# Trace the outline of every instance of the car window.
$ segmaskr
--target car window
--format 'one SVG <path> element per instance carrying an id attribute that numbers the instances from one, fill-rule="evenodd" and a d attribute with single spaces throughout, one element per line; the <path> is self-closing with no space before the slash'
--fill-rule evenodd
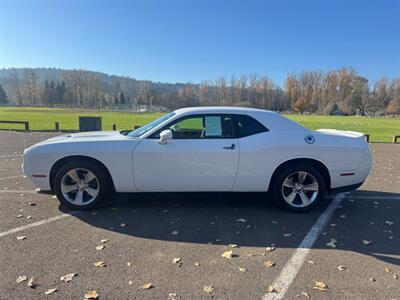
<path id="1" fill-rule="evenodd" d="M 245 115 L 237 115 L 236 117 L 238 138 L 246 137 L 252 135 L 268 131 L 268 129 L 259 122 L 253 118 L 249 116 Z"/>
<path id="2" fill-rule="evenodd" d="M 231 115 L 197 115 L 195 116 L 189 116 L 171 123 L 162 129 L 163 130 L 170 129 L 173 134 L 173 139 L 200 139 L 223 138 L 234 138 L 233 127 L 233 121 Z M 153 137 L 158 138 L 160 131 Z"/>

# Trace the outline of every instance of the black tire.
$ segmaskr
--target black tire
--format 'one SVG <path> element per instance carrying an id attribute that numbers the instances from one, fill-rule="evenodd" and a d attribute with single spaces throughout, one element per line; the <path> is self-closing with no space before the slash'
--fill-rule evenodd
<path id="1" fill-rule="evenodd" d="M 272 195 L 275 203 L 280 207 L 292 212 L 301 213 L 309 211 L 317 205 L 323 197 L 325 193 L 325 183 L 324 179 L 319 171 L 315 167 L 308 165 L 304 163 L 297 163 L 292 165 L 289 165 L 278 171 L 272 182 Z M 296 202 L 292 205 L 288 203 L 285 199 L 283 194 L 284 190 L 288 187 L 283 187 L 284 180 L 293 174 L 296 174 L 292 176 L 297 176 L 297 172 L 307 172 L 313 176 L 307 175 L 306 180 L 310 180 L 311 183 L 315 179 L 318 184 L 318 191 L 316 196 L 314 200 L 306 206 L 302 207 L 295 206 L 298 205 L 302 205 L 297 202 L 303 202 L 299 194 L 298 193 L 295 199 Z M 308 191 L 305 193 L 313 193 Z"/>
<path id="2" fill-rule="evenodd" d="M 104 167 L 100 165 L 90 161 L 84 160 L 75 160 L 67 163 L 58 170 L 55 177 L 54 182 L 54 191 L 61 204 L 71 209 L 76 210 L 89 210 L 97 206 L 102 202 L 110 198 L 112 194 L 112 182 L 106 170 L 104 170 Z M 87 170 L 91 172 L 95 175 L 96 179 L 96 188 L 98 188 L 98 193 L 96 197 L 90 203 L 78 205 L 74 204 L 67 200 L 62 191 L 61 187 L 63 178 L 67 173 L 74 169 L 83 169 Z"/>

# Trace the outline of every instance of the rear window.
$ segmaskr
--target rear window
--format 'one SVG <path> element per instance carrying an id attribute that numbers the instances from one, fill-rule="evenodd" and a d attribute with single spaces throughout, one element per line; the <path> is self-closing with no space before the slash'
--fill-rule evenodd
<path id="1" fill-rule="evenodd" d="M 249 116 L 245 115 L 238 115 L 236 116 L 237 128 L 238 138 L 241 138 L 268 131 L 268 129 L 259 122 L 253 118 Z"/>

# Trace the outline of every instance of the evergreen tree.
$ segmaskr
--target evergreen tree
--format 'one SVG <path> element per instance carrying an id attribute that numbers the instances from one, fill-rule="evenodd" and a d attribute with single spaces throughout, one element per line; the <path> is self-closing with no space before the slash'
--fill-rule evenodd
<path id="1" fill-rule="evenodd" d="M 3 105 L 8 103 L 8 98 L 6 93 L 2 86 L 0 84 L 0 105 Z"/>
<path id="2" fill-rule="evenodd" d="M 119 103 L 123 105 L 126 104 L 126 99 L 123 91 L 121 91 L 119 97 Z"/>

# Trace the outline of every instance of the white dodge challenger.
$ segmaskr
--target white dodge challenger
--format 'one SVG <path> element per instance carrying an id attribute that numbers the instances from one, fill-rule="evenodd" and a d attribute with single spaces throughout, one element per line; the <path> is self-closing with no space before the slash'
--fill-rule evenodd
<path id="1" fill-rule="evenodd" d="M 324 129 L 312 131 L 274 112 L 257 109 L 226 107 L 196 107 L 180 109 L 165 115 L 135 130 L 129 131 L 96 132 L 69 134 L 49 139 L 32 146 L 24 151 L 23 171 L 40 190 L 54 193 L 61 203 L 73 209 L 90 209 L 116 192 L 132 193 L 141 192 L 270 192 L 277 205 L 294 212 L 306 212 L 316 205 L 325 193 L 356 189 L 363 183 L 371 168 L 372 161 L 368 145 L 362 133 Z"/>

